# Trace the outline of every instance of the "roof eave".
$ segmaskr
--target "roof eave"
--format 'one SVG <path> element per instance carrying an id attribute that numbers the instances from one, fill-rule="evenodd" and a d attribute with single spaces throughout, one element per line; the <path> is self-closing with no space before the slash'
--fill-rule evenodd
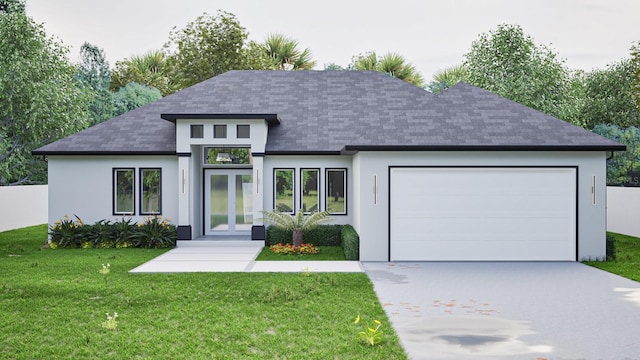
<path id="1" fill-rule="evenodd" d="M 626 145 L 347 145 L 343 148 L 342 153 L 354 153 L 360 151 L 626 151 Z"/>
<path id="2" fill-rule="evenodd" d="M 56 156 L 60 155 L 65 156 L 93 156 L 100 155 L 98 156 L 120 155 L 153 156 L 164 155 L 162 156 L 171 155 L 176 155 L 176 151 L 74 151 L 70 150 L 62 151 L 54 151 L 41 150 L 37 149 L 32 151 L 32 155 L 37 156 Z"/>
<path id="3" fill-rule="evenodd" d="M 179 119 L 188 119 L 192 120 L 209 119 L 240 119 L 244 120 L 259 119 L 265 120 L 269 125 L 279 125 L 281 121 L 278 115 L 273 113 L 250 114 L 242 113 L 237 113 L 233 114 L 229 113 L 203 114 L 186 114 L 172 113 L 170 114 L 161 114 L 162 119 L 170 121 L 174 123 Z"/>

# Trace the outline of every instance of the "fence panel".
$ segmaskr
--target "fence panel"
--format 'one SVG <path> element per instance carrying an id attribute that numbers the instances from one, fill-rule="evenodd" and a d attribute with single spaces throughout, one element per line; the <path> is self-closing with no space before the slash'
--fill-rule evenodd
<path id="1" fill-rule="evenodd" d="M 28 186 L 0 186 L 0 231 L 4 231 L 18 228 L 47 223 L 48 221 L 48 185 L 30 185 Z"/>
<path id="2" fill-rule="evenodd" d="M 607 187 L 607 230 L 611 232 L 619 233 L 633 236 L 640 237 L 640 188 L 636 187 Z"/>

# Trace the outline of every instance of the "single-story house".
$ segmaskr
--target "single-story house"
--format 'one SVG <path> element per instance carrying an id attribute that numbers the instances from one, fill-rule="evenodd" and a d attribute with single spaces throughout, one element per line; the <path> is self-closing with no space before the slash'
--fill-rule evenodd
<path id="1" fill-rule="evenodd" d="M 140 222 L 145 216 L 160 214 L 178 226 L 178 242 L 264 239 L 265 233 L 260 211 L 275 209 L 290 213 L 328 210 L 336 224 L 352 224 L 360 235 L 360 259 L 367 261 L 467 260 L 478 261 L 576 261 L 605 255 L 606 204 L 606 159 L 612 152 L 626 149 L 623 145 L 468 84 L 459 83 L 438 96 L 376 71 L 230 71 L 33 151 L 49 160 L 49 224 L 67 214 L 76 214 L 89 224 L 102 219 L 115 220 L 124 216 Z"/>

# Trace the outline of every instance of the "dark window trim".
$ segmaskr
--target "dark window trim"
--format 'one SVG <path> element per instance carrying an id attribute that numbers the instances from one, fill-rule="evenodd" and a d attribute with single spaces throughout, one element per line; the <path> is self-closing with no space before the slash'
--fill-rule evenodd
<path id="1" fill-rule="evenodd" d="M 329 193 L 329 188 L 328 190 L 329 185 L 328 174 L 329 171 L 344 171 L 344 206 L 345 212 L 330 212 L 331 215 L 335 215 L 344 216 L 348 215 L 348 199 L 347 201 L 348 193 L 348 168 L 325 168 L 325 194 L 324 198 L 325 202 L 324 207 L 327 212 L 328 210 L 328 204 L 327 197 Z"/>
<path id="2" fill-rule="evenodd" d="M 140 167 L 139 170 L 139 211 L 140 215 L 161 215 L 162 213 L 162 168 L 156 167 Z M 158 212 L 147 212 L 143 211 L 144 209 L 143 203 L 144 195 L 144 182 L 143 171 L 145 170 L 155 170 L 159 171 L 159 184 Z"/>
<path id="3" fill-rule="evenodd" d="M 292 197 L 293 197 L 291 205 L 292 205 L 292 212 L 287 213 L 295 216 L 296 212 L 296 173 L 295 168 L 273 168 L 273 202 L 272 206 L 274 210 L 276 210 L 277 198 L 277 190 L 276 188 L 277 184 L 276 177 L 277 171 L 292 171 L 292 187 L 293 185 L 292 193 Z"/>
<path id="4" fill-rule="evenodd" d="M 200 139 L 204 138 L 204 125 L 202 124 L 191 124 L 190 127 L 190 138 L 193 139 Z M 194 136 L 194 128 L 198 127 L 201 132 L 201 136 Z"/>
<path id="5" fill-rule="evenodd" d="M 321 208 L 321 168 L 300 168 L 300 175 L 299 198 L 300 200 L 299 209 L 303 209 L 304 195 L 304 178 L 303 173 L 304 171 L 315 170 L 317 173 L 316 185 L 317 191 L 317 212 L 319 212 Z M 310 211 L 304 211 L 303 214 L 310 214 Z"/>
<path id="6" fill-rule="evenodd" d="M 112 170 L 112 214 L 115 216 L 129 215 L 133 216 L 136 215 L 136 208 L 135 210 L 136 202 L 136 190 L 135 192 L 136 186 L 136 180 L 135 167 L 129 168 L 131 167 L 113 167 Z M 132 180 L 133 184 L 132 188 L 133 192 L 133 197 L 132 201 L 133 205 L 133 212 L 117 212 L 116 205 L 117 200 L 116 199 L 117 192 L 116 189 L 116 175 L 118 171 L 122 171 L 127 170 L 132 172 Z"/>

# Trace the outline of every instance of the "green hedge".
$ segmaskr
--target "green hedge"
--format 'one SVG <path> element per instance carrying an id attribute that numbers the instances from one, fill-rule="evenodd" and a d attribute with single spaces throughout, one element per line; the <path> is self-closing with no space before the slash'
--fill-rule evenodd
<path id="1" fill-rule="evenodd" d="M 350 225 L 321 225 L 313 229 L 303 233 L 303 242 L 312 244 L 316 246 L 341 246 L 344 251 L 346 260 L 359 260 L 359 237 L 354 228 Z M 292 244 L 292 232 L 283 230 L 274 226 L 269 226 L 266 231 L 266 246 L 278 244 Z"/>
<path id="2" fill-rule="evenodd" d="M 346 260 L 359 260 L 359 237 L 357 233 L 354 228 L 350 225 L 346 225 L 342 227 L 341 236 L 342 234 L 342 245 Z"/>
<path id="3" fill-rule="evenodd" d="M 316 246 L 341 246 L 342 242 L 341 235 L 341 230 L 344 225 L 321 225 L 311 230 L 303 232 L 303 243 L 310 243 Z M 292 244 L 292 231 L 285 231 L 274 226 L 267 227 L 266 246 L 274 245 L 279 243 L 284 244 Z"/>
<path id="4" fill-rule="evenodd" d="M 615 241 L 615 237 L 607 233 L 606 236 L 606 261 L 612 261 L 616 260 Z"/>

